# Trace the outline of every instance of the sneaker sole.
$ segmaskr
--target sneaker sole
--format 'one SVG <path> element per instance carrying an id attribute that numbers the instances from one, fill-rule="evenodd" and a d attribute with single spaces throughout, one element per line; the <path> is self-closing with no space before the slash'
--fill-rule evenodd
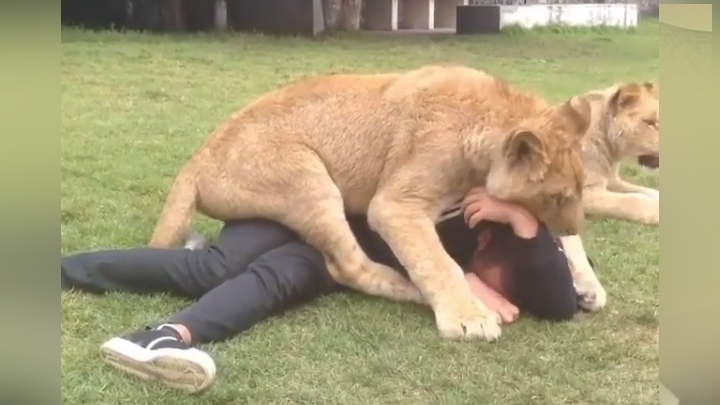
<path id="1" fill-rule="evenodd" d="M 216 373 L 216 368 L 214 362 L 207 354 L 196 349 L 167 349 L 145 350 L 134 344 L 122 338 L 113 338 L 101 346 L 101 355 L 107 363 L 120 370 L 131 374 L 145 380 L 152 380 L 160 382 L 169 387 L 185 391 L 189 393 L 198 393 L 210 387 L 214 381 Z"/>

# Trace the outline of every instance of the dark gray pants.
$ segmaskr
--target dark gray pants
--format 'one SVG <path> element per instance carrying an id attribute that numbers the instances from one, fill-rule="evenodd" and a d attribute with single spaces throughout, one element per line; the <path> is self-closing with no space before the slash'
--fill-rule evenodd
<path id="1" fill-rule="evenodd" d="M 322 255 L 312 247 L 300 241 L 292 231 L 267 219 L 226 223 L 214 245 L 201 250 L 140 248 L 136 249 L 96 251 L 71 255 L 61 258 L 61 289 L 96 293 L 119 292 L 142 294 L 167 293 L 197 300 L 194 304 L 165 321 L 186 326 L 190 331 L 196 344 L 220 341 L 230 338 L 250 328 L 255 324 L 295 306 L 339 289 L 328 274 Z"/>

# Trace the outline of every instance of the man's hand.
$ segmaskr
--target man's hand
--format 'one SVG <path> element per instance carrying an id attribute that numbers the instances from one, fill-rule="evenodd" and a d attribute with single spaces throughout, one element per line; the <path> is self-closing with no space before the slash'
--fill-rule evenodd
<path id="1" fill-rule="evenodd" d="M 514 206 L 496 199 L 488 194 L 483 187 L 473 189 L 468 193 L 463 202 L 464 214 L 465 220 L 471 228 L 475 227 L 480 221 L 489 221 L 510 224 L 513 216 Z"/>
<path id="2" fill-rule="evenodd" d="M 526 210 L 518 205 L 498 200 L 488 194 L 483 187 L 479 187 L 473 189 L 468 193 L 463 202 L 464 214 L 465 221 L 472 228 L 482 221 L 488 221 L 509 224 L 518 236 L 527 239 L 535 237 L 537 233 L 538 225 L 538 221 Z"/>

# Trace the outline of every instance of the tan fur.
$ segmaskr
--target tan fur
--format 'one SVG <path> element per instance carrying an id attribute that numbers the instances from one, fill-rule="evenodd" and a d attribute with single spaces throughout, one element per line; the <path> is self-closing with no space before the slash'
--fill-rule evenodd
<path id="1" fill-rule="evenodd" d="M 659 159 L 660 146 L 659 125 L 659 84 L 649 82 L 644 84 L 630 83 L 617 84 L 602 90 L 592 91 L 580 96 L 590 104 L 592 109 L 592 122 L 583 142 L 583 163 L 586 175 L 583 197 L 584 210 L 588 214 L 614 217 L 646 224 L 659 224 L 659 191 L 630 183 L 620 178 L 619 167 L 623 159 L 636 159 L 642 155 L 654 155 Z M 607 295 L 590 265 L 581 240 L 579 236 L 561 237 L 572 270 L 576 291 L 580 299 L 580 305 L 587 310 L 596 311 L 605 306 Z"/>
<path id="2" fill-rule="evenodd" d="M 583 201 L 586 214 L 608 216 L 646 224 L 659 224 L 659 191 L 625 181 L 619 177 L 620 164 L 625 159 L 637 160 L 640 155 L 653 155 L 659 159 L 660 151 L 659 118 L 660 111 L 659 100 L 659 85 L 652 83 L 639 84 L 635 83 L 628 83 L 613 86 L 603 90 L 591 92 L 581 96 L 592 105 L 593 121 L 583 143 L 583 162 L 586 174 Z"/>
<path id="3" fill-rule="evenodd" d="M 340 283 L 369 294 L 429 304 L 434 311 L 438 328 L 443 337 L 494 340 L 500 336 L 499 318 L 473 296 L 458 265 L 445 252 L 434 228 L 441 211 L 455 204 L 471 187 L 484 184 L 491 195 L 524 205 L 560 234 L 578 233 L 583 220 L 581 201 L 583 171 L 580 156 L 580 141 L 589 124 L 589 105 L 579 99 L 554 107 L 532 95 L 526 94 L 483 72 L 460 66 L 427 66 L 407 73 L 368 75 L 332 75 L 303 80 L 263 96 L 221 125 L 181 170 L 174 183 L 150 243 L 154 247 L 172 247 L 182 241 L 196 210 L 218 220 L 264 217 L 290 227 L 324 254 L 333 275 Z M 371 261 L 357 243 L 345 218 L 346 213 L 366 213 L 370 224 L 390 246 L 411 277 L 411 283 L 390 268 Z"/>

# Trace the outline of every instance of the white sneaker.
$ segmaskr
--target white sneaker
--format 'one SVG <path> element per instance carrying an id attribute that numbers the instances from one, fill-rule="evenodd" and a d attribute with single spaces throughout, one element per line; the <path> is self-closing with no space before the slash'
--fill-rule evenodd
<path id="1" fill-rule="evenodd" d="M 120 337 L 116 337 L 109 340 L 101 346 L 101 353 L 105 361 L 116 368 L 134 375 L 142 379 L 158 381 L 169 387 L 185 391 L 189 393 L 198 393 L 210 387 L 215 380 L 216 368 L 214 361 L 208 354 L 183 343 L 178 333 L 171 327 L 163 325 L 156 328 L 137 332 Z"/>

